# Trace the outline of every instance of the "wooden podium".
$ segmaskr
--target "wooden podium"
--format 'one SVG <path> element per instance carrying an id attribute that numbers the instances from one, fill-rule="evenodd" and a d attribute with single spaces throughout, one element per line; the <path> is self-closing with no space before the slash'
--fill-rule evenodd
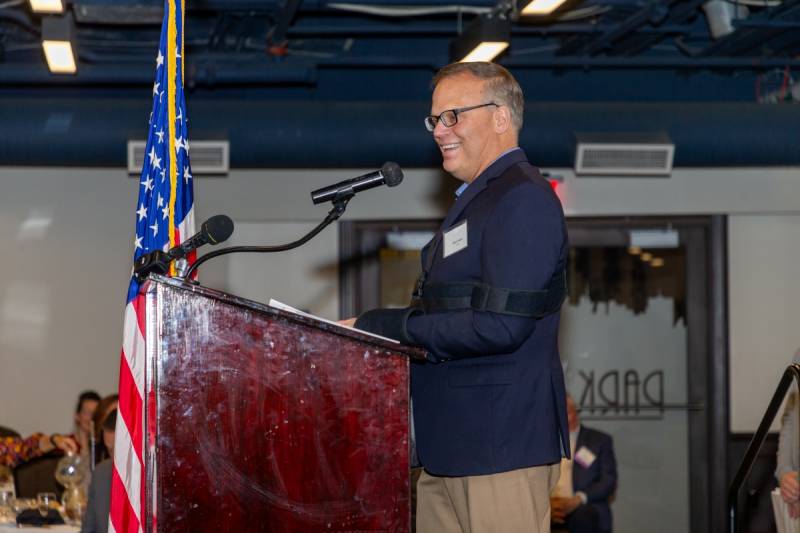
<path id="1" fill-rule="evenodd" d="M 173 279 L 152 276 L 145 286 L 146 332 L 145 466 L 146 470 L 145 532 L 300 532 L 409 531 L 409 357 L 419 357 L 421 352 L 389 341 Z"/>

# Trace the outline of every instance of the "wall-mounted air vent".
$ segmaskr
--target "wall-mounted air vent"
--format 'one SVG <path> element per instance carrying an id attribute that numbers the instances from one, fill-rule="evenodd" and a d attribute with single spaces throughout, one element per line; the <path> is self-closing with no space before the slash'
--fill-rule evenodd
<path id="1" fill-rule="evenodd" d="M 192 175 L 220 175 L 229 173 L 229 141 L 190 141 L 190 156 Z M 146 141 L 128 141 L 128 155 L 127 159 L 128 165 L 128 173 L 133 174 L 140 174 L 145 158 Z"/>
<path id="2" fill-rule="evenodd" d="M 665 134 L 650 135 L 646 134 L 579 134 L 575 159 L 575 171 L 577 175 L 616 176 L 666 176 L 671 173 L 675 146 Z"/>

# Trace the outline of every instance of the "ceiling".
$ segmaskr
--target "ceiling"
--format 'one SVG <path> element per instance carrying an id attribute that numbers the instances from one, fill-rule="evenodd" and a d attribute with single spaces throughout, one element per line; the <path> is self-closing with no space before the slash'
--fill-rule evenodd
<path id="1" fill-rule="evenodd" d="M 418 78 L 428 80 L 433 71 L 449 62 L 448 45 L 479 13 L 492 12 L 515 19 L 511 6 L 489 0 L 460 0 L 457 4 L 434 0 L 358 0 L 351 2 L 320 0 L 188 0 L 186 25 L 187 85 L 190 89 L 266 89 L 300 98 L 340 99 L 355 94 L 357 99 L 401 97 Z M 631 72 L 653 71 L 661 79 L 714 73 L 728 78 L 741 77 L 751 89 L 755 75 L 800 65 L 800 0 L 746 0 L 740 4 L 718 2 L 743 18 L 728 21 L 730 34 L 713 39 L 702 0 L 573 0 L 553 16 L 542 19 L 522 17 L 513 21 L 511 46 L 500 62 L 522 75 L 552 78 L 569 72 L 592 73 L 602 80 L 604 72 L 619 71 L 622 78 L 635 79 Z M 0 0 L 0 87 L 79 86 L 126 88 L 152 84 L 152 63 L 159 39 L 163 5 L 162 0 L 73 0 L 68 6 L 76 21 L 79 74 L 53 77 L 45 68 L 40 46 L 41 16 L 31 13 L 27 0 Z M 426 94 L 427 82 L 412 90 L 411 98 Z M 668 96 L 673 82 L 662 90 L 648 87 Z M 545 87 L 544 91 L 562 93 L 563 89 Z M 377 72 L 386 83 L 374 83 Z"/>
<path id="2" fill-rule="evenodd" d="M 548 126 L 548 133 L 527 131 L 526 143 L 552 146 L 537 156 L 551 164 L 570 164 L 571 150 L 562 143 L 576 131 L 649 128 L 695 143 L 696 158 L 678 147 L 675 164 L 713 164 L 707 154 L 740 164 L 744 153 L 752 164 L 794 164 L 800 157 L 787 135 L 800 122 L 800 105 L 781 105 L 779 111 L 755 102 L 800 101 L 800 82 L 795 88 L 793 69 L 800 67 L 800 0 L 747 0 L 735 4 L 721 0 L 715 5 L 735 14 L 725 36 L 712 36 L 703 0 L 571 0 L 553 16 L 542 19 L 517 18 L 508 0 L 460 0 L 457 4 L 434 0 L 186 0 L 185 83 L 195 140 L 198 134 L 231 139 L 231 163 L 257 167 L 279 159 L 284 166 L 356 164 L 371 144 L 388 138 L 410 154 L 420 148 L 406 139 L 418 135 L 426 147 L 414 164 L 438 164 L 421 127 L 421 118 L 428 111 L 431 74 L 449 62 L 449 43 L 481 13 L 513 19 L 510 49 L 498 60 L 518 77 L 529 101 L 526 123 Z M 71 124 L 72 141 L 81 142 L 78 126 L 96 131 L 95 121 L 112 116 L 116 119 L 102 140 L 134 138 L 148 113 L 164 0 L 74 0 L 66 6 L 75 18 L 78 65 L 77 75 L 53 75 L 47 71 L 40 45 L 42 16 L 31 13 L 27 0 L 0 0 L 0 122 L 20 133 L 12 145 L 0 146 L 0 164 L 26 164 L 48 158 L 53 164 L 73 163 L 74 147 L 38 153 L 32 148 L 55 124 Z M 280 144 L 287 137 L 299 140 L 315 139 L 325 156 L 309 160 L 306 144 L 289 153 L 258 150 L 258 141 Z M 95 146 L 96 150 L 81 153 L 92 164 L 124 164 L 125 149 Z M 31 106 L 39 107 L 37 120 L 31 120 Z M 325 131 L 335 132 L 335 138 L 325 139 Z M 709 150 L 698 138 L 714 145 Z"/>

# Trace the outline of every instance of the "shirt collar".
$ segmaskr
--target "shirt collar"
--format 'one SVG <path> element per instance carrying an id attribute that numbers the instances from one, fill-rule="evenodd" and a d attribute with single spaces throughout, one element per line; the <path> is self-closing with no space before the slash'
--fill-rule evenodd
<path id="1" fill-rule="evenodd" d="M 503 152 L 486 167 L 488 168 L 500 159 L 505 156 L 513 152 L 522 149 L 518 146 L 507 150 Z M 458 188 L 455 192 L 455 197 L 460 197 L 470 184 L 469 182 L 464 182 Z"/>

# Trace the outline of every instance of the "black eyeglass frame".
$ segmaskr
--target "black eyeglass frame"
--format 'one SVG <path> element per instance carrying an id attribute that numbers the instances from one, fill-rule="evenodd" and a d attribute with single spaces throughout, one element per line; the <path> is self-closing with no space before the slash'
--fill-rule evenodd
<path id="1" fill-rule="evenodd" d="M 437 124 L 441 121 L 444 125 L 444 126 L 449 128 L 454 126 L 458 121 L 458 115 L 471 110 L 493 105 L 498 107 L 501 105 L 494 102 L 485 103 L 471 106 L 446 110 L 438 115 L 429 115 L 425 117 L 424 121 L 426 128 L 429 132 L 433 132 Z M 449 113 L 453 113 L 453 120 L 452 124 L 448 124 L 447 121 L 441 118 Z"/>

